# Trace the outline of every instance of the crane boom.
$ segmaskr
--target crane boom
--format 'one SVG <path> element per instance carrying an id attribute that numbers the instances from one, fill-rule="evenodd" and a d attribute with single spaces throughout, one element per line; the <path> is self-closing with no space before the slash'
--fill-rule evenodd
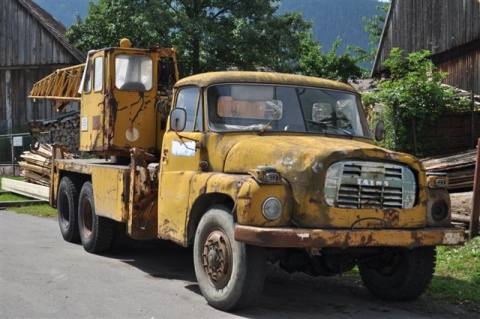
<path id="1" fill-rule="evenodd" d="M 53 101 L 57 111 L 61 111 L 70 101 L 80 101 L 81 98 L 79 93 L 78 93 L 82 78 L 83 73 L 85 68 L 85 64 L 78 65 L 60 69 L 58 69 L 50 75 L 35 83 L 28 97 L 32 99 L 47 99 Z"/>

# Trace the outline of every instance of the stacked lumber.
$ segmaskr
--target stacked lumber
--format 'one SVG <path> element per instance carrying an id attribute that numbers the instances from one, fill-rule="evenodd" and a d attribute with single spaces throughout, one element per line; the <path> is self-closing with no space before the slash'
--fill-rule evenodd
<path id="1" fill-rule="evenodd" d="M 21 176 L 23 176 L 27 182 L 33 183 L 45 186 L 49 186 L 50 182 L 51 164 L 51 160 L 53 149 L 52 145 L 44 144 L 39 144 L 38 150 L 25 151 L 20 157 L 24 160 L 19 162 L 19 165 L 22 169 Z M 74 158 L 73 154 L 66 153 L 64 158 Z"/>
<path id="2" fill-rule="evenodd" d="M 449 185 L 448 190 L 452 192 L 469 190 L 473 189 L 474 175 L 476 161 L 477 151 L 476 149 L 448 156 L 426 158 L 421 160 L 425 168 L 429 171 L 447 173 L 449 180 Z"/>

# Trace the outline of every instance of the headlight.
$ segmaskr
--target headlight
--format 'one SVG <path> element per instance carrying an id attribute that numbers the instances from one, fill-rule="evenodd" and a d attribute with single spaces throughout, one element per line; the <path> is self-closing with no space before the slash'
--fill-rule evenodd
<path id="1" fill-rule="evenodd" d="M 282 210 L 282 206 L 281 202 L 277 199 L 273 197 L 270 197 L 263 202 L 262 209 L 262 213 L 266 219 L 270 220 L 274 220 L 280 217 Z"/>

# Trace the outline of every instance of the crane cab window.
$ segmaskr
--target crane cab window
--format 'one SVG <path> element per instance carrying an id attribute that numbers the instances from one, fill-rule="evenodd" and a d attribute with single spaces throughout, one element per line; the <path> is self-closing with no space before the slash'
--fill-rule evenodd
<path id="1" fill-rule="evenodd" d="M 103 57 L 96 57 L 94 61 L 94 91 L 97 92 L 102 91 L 103 85 Z"/>
<path id="2" fill-rule="evenodd" d="M 151 58 L 147 56 L 139 55 L 134 55 L 118 54 L 115 59 L 115 85 L 119 90 L 138 91 L 148 91 L 152 89 L 153 65 Z"/>

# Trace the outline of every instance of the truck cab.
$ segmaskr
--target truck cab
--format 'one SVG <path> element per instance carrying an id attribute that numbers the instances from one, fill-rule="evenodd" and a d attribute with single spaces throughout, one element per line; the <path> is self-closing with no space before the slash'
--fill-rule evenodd
<path id="1" fill-rule="evenodd" d="M 419 161 L 411 155 L 393 152 L 376 146 L 370 134 L 359 94 L 349 85 L 305 76 L 259 72 L 216 72 L 197 75 L 180 80 L 175 86 L 174 95 L 168 130 L 164 136 L 159 183 L 158 219 L 160 236 L 186 246 L 193 243 L 195 268 L 201 291 L 210 303 L 221 309 L 237 308 L 252 299 L 252 287 L 257 287 L 267 259 L 290 272 L 301 271 L 315 276 L 340 274 L 358 264 L 364 284 L 378 297 L 393 300 L 407 300 L 416 298 L 425 290 L 433 275 L 435 260 L 435 246 L 462 244 L 465 230 L 453 228 L 450 219 L 450 201 L 446 188 L 446 176 L 427 173 Z"/>

